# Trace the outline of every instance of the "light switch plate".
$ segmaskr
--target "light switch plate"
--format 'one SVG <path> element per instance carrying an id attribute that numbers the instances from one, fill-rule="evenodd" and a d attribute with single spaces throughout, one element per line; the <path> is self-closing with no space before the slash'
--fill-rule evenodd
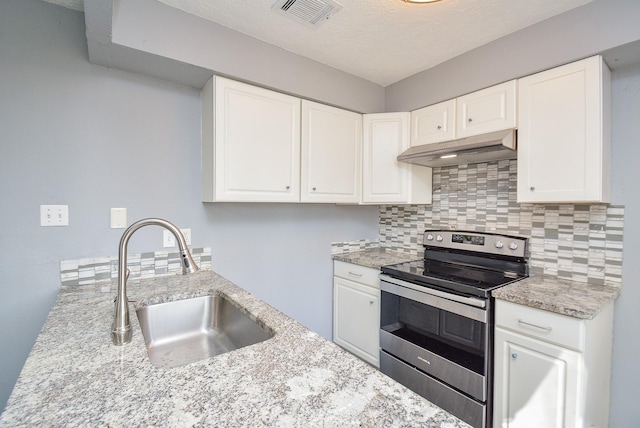
<path id="1" fill-rule="evenodd" d="M 126 208 L 110 208 L 110 228 L 115 229 L 126 228 L 127 224 L 127 217 Z"/>
<path id="2" fill-rule="evenodd" d="M 54 226 L 69 226 L 69 212 L 68 205 L 40 205 L 40 222 L 41 226 L 45 227 Z"/>

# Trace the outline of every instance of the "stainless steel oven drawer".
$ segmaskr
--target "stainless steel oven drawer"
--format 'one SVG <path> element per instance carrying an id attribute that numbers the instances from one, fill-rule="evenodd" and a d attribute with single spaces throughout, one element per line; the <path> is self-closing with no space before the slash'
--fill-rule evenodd
<path id="1" fill-rule="evenodd" d="M 425 372 L 472 396 L 480 401 L 487 401 L 487 392 L 485 386 L 485 377 L 473 371 L 468 369 L 412 343 L 396 336 L 381 328 L 380 333 L 380 346 L 381 348 Z"/>
<path id="2" fill-rule="evenodd" d="M 485 427 L 486 413 L 486 406 L 460 393 L 454 389 L 428 376 L 407 364 L 390 355 L 383 351 L 380 352 L 380 368 L 382 372 L 446 411 L 454 415 L 463 421 L 475 427 Z"/>

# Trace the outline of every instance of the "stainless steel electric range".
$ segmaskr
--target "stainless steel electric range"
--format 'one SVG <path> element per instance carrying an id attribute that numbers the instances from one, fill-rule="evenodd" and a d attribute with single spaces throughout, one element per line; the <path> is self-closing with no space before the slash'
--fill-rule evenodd
<path id="1" fill-rule="evenodd" d="M 491 427 L 492 419 L 494 302 L 491 294 L 492 290 L 527 277 L 527 238 L 485 233 L 440 230 L 426 230 L 424 234 L 424 259 L 382 267 L 381 286 L 380 367 L 381 371 L 474 427 Z"/>

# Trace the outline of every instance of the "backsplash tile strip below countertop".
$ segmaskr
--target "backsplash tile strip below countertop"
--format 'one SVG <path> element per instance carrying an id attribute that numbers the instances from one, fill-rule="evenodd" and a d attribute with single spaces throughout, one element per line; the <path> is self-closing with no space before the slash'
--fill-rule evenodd
<path id="1" fill-rule="evenodd" d="M 105 281 L 106 282 L 117 279 L 118 271 L 118 256 L 87 258 L 72 260 L 64 260 L 60 262 L 61 280 L 62 285 L 87 285 Z M 129 254 L 127 258 L 127 266 L 130 271 L 129 279 L 133 280 L 181 273 L 180 253 L 176 252 L 158 251 L 135 254 Z M 203 270 L 211 270 L 211 247 L 189 249 L 197 266 Z"/>

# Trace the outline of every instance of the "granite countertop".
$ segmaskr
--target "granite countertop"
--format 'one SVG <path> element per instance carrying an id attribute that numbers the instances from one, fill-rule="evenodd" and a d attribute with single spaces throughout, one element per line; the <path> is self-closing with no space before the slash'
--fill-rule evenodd
<path id="1" fill-rule="evenodd" d="M 422 259 L 422 255 L 408 253 L 404 253 L 383 248 L 376 248 L 361 251 L 333 254 L 332 255 L 332 259 L 363 266 L 378 269 L 382 266 L 387 265 Z"/>
<path id="2" fill-rule="evenodd" d="M 595 285 L 559 279 L 554 277 L 542 276 L 533 276 L 500 288 L 492 292 L 494 298 L 581 319 L 592 319 L 608 304 L 616 299 L 621 291 L 619 287 L 600 285 Z"/>
<path id="3" fill-rule="evenodd" d="M 264 342 L 184 366 L 170 369 L 156 368 L 149 361 L 137 318 L 132 306 L 131 320 L 133 331 L 132 343 L 119 347 L 111 344 L 110 335 L 116 285 L 110 282 L 110 290 L 104 290 L 105 284 L 63 287 L 22 371 L 0 420 L 0 426 L 239 426 L 318 427 L 341 426 L 393 427 L 416 426 L 441 427 L 469 427 L 456 418 L 382 374 L 370 366 L 215 273 L 207 271 L 185 276 L 171 276 L 133 282 L 128 285 L 128 298 L 142 300 L 137 305 L 219 293 L 226 296 L 275 333 L 274 337 Z"/>
<path id="4" fill-rule="evenodd" d="M 491 293 L 495 298 L 581 319 L 592 319 L 609 303 L 615 300 L 621 292 L 619 287 L 596 285 L 565 280 L 547 276 L 533 276 L 499 288 Z M 378 269 L 385 265 L 420 259 L 421 255 L 413 255 L 382 248 L 366 250 L 332 255 L 333 259 Z"/>

